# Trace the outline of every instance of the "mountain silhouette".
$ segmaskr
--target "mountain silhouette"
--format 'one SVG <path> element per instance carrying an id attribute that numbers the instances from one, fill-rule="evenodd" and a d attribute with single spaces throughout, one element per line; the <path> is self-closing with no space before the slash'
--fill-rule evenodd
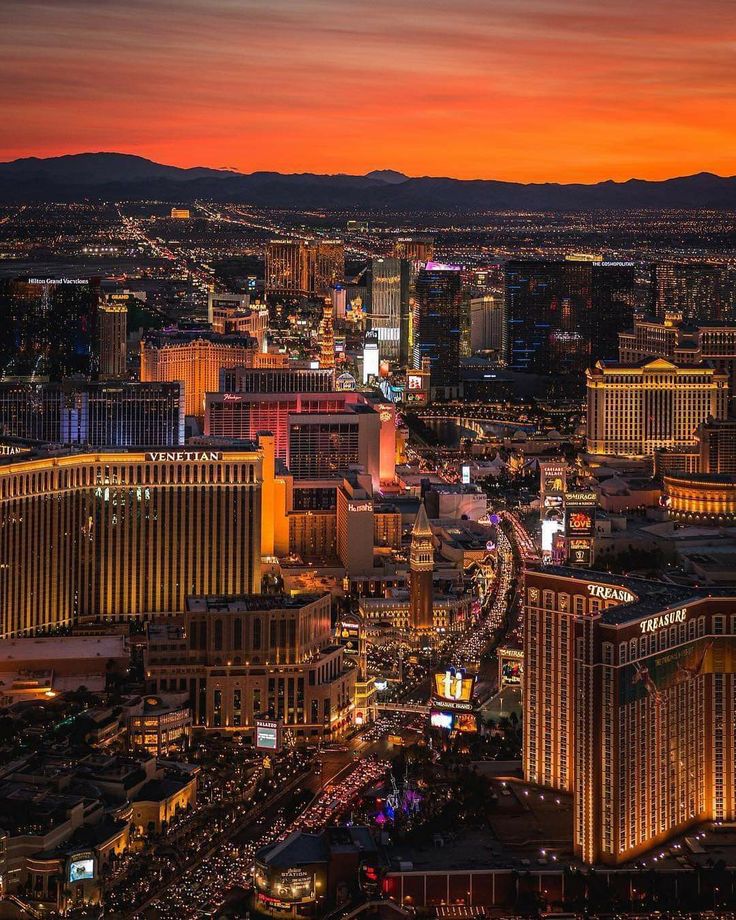
<path id="1" fill-rule="evenodd" d="M 134 155 L 107 152 L 78 154 L 49 158 L 28 158 L 0 164 L 0 203 L 13 204 L 54 201 L 155 199 L 185 205 L 197 199 L 296 209 L 312 208 L 423 212 L 471 212 L 515 210 L 557 211 L 702 208 L 736 209 L 736 177 L 723 177 L 707 173 L 656 181 L 633 179 L 623 182 L 605 181 L 593 184 L 519 183 L 491 180 L 463 180 L 444 177 L 409 177 L 393 170 L 376 170 L 362 176 L 348 175 L 291 174 L 263 171 L 246 174 L 228 170 L 199 167 L 187 169 L 160 164 Z"/>

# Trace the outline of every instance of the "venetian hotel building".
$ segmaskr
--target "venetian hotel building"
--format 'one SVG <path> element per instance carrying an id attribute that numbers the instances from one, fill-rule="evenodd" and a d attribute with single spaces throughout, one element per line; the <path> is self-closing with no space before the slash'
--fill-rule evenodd
<path id="1" fill-rule="evenodd" d="M 703 594 L 661 583 L 550 566 L 525 573 L 524 656 L 524 775 L 528 782 L 574 794 L 574 850 L 585 862 L 616 865 L 633 859 L 677 833 L 706 820 L 736 820 L 736 597 L 723 594 Z"/>
<path id="2" fill-rule="evenodd" d="M 99 617 L 118 619 L 149 614 L 183 612 L 187 595 L 206 593 L 233 594 L 260 591 L 262 473 L 273 468 L 272 462 L 263 464 L 263 451 L 251 445 L 238 450 L 176 450 L 47 454 L 28 459 L 7 458 L 0 461 L 0 637 L 16 636 Z"/>

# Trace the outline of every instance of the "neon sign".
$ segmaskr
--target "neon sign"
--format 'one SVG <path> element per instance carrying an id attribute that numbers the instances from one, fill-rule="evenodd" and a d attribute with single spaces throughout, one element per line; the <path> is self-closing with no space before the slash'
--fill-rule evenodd
<path id="1" fill-rule="evenodd" d="M 687 608 L 681 608 L 674 611 L 672 611 L 643 620 L 640 624 L 641 633 L 653 633 L 664 627 L 685 622 L 687 618 Z"/>
<path id="2" fill-rule="evenodd" d="M 146 460 L 152 462 L 162 462 L 219 461 L 222 459 L 222 453 L 211 451 L 179 451 L 175 452 L 154 452 L 145 454 Z"/>

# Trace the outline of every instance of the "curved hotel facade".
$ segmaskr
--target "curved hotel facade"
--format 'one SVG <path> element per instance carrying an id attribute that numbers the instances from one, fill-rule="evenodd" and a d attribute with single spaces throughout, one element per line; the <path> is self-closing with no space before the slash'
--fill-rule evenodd
<path id="1" fill-rule="evenodd" d="M 0 464 L 0 637 L 15 636 L 98 617 L 114 619 L 184 611 L 186 595 L 257 593 L 260 588 L 262 454 L 255 447 L 237 451 L 212 450 L 57 454 Z"/>

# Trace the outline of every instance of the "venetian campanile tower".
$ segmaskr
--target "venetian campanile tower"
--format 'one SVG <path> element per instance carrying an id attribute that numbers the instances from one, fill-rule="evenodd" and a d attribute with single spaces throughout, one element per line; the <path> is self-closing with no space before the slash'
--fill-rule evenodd
<path id="1" fill-rule="evenodd" d="M 411 624 L 414 629 L 424 630 L 431 629 L 433 625 L 433 612 L 432 607 L 433 593 L 432 578 L 434 566 L 434 548 L 431 529 L 423 502 L 421 502 L 412 533 L 409 563 L 410 567 L 410 602 Z"/>

